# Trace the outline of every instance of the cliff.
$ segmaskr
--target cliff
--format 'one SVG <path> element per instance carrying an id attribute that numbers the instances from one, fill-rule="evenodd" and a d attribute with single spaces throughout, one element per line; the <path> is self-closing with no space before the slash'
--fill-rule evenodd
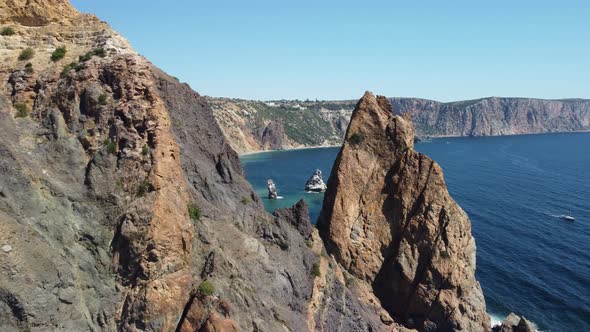
<path id="1" fill-rule="evenodd" d="M 332 330 L 383 331 L 399 329 L 373 296 L 360 288 L 350 287 L 334 261 L 326 257 L 317 230 L 311 228 L 305 203 L 269 216 L 243 175 L 238 156 L 226 140 L 206 100 L 177 79 L 168 76 L 134 51 L 123 37 L 92 15 L 78 13 L 66 0 L 14 0 L 1 3 L 0 20 L 3 29 L 10 26 L 12 32 L 0 37 L 0 159 L 0 331 L 235 331 Z"/>
<path id="2" fill-rule="evenodd" d="M 339 145 L 346 130 L 354 102 L 278 101 L 267 102 L 220 98 L 208 98 L 209 103 L 214 111 L 215 116 L 227 139 L 235 150 L 240 153 L 301 147 Z"/>
<path id="3" fill-rule="evenodd" d="M 492 136 L 560 132 L 585 131 L 590 130 L 590 100 L 577 99 L 563 100 L 548 100 L 528 98 L 507 98 L 491 97 L 474 100 L 445 103 L 422 99 L 410 98 L 390 98 L 394 110 L 397 114 L 410 113 L 418 136 Z"/>
<path id="4" fill-rule="evenodd" d="M 348 272 L 371 285 L 374 292 L 394 319 L 422 331 L 490 331 L 490 324 L 481 288 L 475 277 L 475 245 L 468 216 L 453 200 L 448 193 L 440 166 L 424 155 L 413 150 L 414 131 L 410 118 L 393 114 L 391 105 L 385 97 L 376 97 L 367 92 L 356 106 L 342 147 L 330 175 L 318 226 L 327 249 Z"/>
<path id="5" fill-rule="evenodd" d="M 394 112 L 398 114 L 409 113 L 414 124 L 417 137 L 470 136 L 489 136 L 582 131 L 590 130 L 590 100 L 577 99 L 559 100 L 549 100 L 526 98 L 504 98 L 492 97 L 475 100 L 444 103 L 418 98 L 390 98 Z M 355 103 L 352 101 L 276 101 L 268 103 L 218 98 L 208 99 L 214 109 L 216 117 L 231 145 L 240 153 L 266 150 L 341 144 Z M 268 138 L 263 135 L 267 127 L 272 125 L 278 120 L 286 130 L 273 135 L 275 144 L 271 145 L 267 144 Z"/>

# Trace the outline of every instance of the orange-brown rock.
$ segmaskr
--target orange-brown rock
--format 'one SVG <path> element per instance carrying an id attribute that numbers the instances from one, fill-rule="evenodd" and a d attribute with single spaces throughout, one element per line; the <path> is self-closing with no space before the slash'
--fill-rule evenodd
<path id="1" fill-rule="evenodd" d="M 394 115 L 388 99 L 367 92 L 358 103 L 353 113 L 344 144 L 337 158 L 330 177 L 319 222 L 319 228 L 328 250 L 350 273 L 372 284 L 373 290 L 384 306 L 397 321 L 424 331 L 488 331 L 490 327 L 482 291 L 475 277 L 475 245 L 468 216 L 454 201 L 448 193 L 440 166 L 424 155 L 413 150 L 414 131 L 410 118 Z"/>
<path id="2" fill-rule="evenodd" d="M 26 26 L 41 26 L 53 22 L 61 21 L 65 18 L 72 18 L 80 15 L 70 4 L 68 0 L 4 0 L 0 5 L 0 23 L 12 22 L 16 22 Z"/>

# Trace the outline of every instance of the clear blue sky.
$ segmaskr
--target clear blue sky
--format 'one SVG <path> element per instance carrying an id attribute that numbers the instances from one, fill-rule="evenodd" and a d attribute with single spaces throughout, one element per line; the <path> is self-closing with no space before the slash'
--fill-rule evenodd
<path id="1" fill-rule="evenodd" d="M 358 99 L 366 89 L 389 96 L 413 96 L 445 101 L 477 98 L 487 96 L 515 96 L 549 98 L 581 97 L 590 99 L 590 0 L 557 0 L 431 1 L 299 1 L 217 0 L 206 1 L 172 0 L 72 0 L 73 5 L 79 10 L 96 14 L 124 35 L 139 52 L 170 74 L 188 83 L 197 91 L 204 95 L 264 99 Z"/>

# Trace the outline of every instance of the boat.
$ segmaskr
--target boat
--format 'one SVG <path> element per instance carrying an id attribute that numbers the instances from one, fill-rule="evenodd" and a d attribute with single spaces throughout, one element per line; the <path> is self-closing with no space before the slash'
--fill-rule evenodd
<path id="1" fill-rule="evenodd" d="M 562 215 L 561 218 L 562 219 L 566 221 L 575 221 L 575 218 L 571 216 L 567 215 Z"/>

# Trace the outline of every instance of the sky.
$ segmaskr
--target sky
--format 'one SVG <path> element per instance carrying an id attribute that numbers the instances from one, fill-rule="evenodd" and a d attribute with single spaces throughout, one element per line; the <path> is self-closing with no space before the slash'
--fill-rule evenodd
<path id="1" fill-rule="evenodd" d="M 496 0 L 492 1 L 438 0 L 393 1 L 271 0 L 70 0 L 78 10 L 95 14 L 125 36 L 138 52 L 203 95 L 267 100 L 276 99 L 359 99 L 366 90 L 389 96 L 420 97 L 443 101 L 463 100 L 491 96 L 554 98 L 590 98 L 590 1 L 584 0 Z"/>

